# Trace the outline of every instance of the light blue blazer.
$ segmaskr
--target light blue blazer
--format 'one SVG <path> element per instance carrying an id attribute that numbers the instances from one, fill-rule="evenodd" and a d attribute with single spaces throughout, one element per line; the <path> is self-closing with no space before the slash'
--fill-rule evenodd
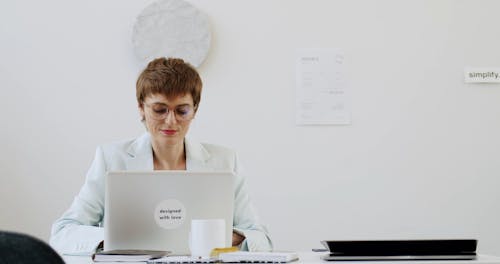
<path id="1" fill-rule="evenodd" d="M 151 142 L 149 132 L 136 139 L 104 145 L 97 148 L 94 160 L 86 176 L 85 182 L 69 209 L 53 224 L 50 241 L 51 246 L 62 254 L 79 255 L 85 255 L 92 254 L 98 245 L 104 238 L 103 222 L 104 216 L 104 187 L 105 175 L 108 171 L 117 170 L 154 170 Z M 259 223 L 257 216 L 252 206 L 246 187 L 245 180 L 239 173 L 236 153 L 229 149 L 215 145 L 192 142 L 186 139 L 185 142 L 187 170 L 194 171 L 233 171 L 236 176 L 233 226 L 235 231 L 243 234 L 246 238 L 241 245 L 241 250 L 258 251 L 272 251 L 272 244 L 265 227 Z"/>

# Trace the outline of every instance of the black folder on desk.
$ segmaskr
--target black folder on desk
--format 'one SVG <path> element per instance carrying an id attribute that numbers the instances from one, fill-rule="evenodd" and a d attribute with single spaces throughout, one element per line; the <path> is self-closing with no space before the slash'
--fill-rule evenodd
<path id="1" fill-rule="evenodd" d="M 354 240 L 350 241 L 342 240 L 326 240 L 320 242 L 331 252 L 321 258 L 324 260 L 330 261 L 369 260 L 471 260 L 476 258 L 477 240 L 471 239 L 451 239 L 441 240 L 434 239 L 432 240 Z"/>

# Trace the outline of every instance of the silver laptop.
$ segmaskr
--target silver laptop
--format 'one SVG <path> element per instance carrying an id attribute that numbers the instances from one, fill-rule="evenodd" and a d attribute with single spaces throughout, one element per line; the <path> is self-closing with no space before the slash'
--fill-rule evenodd
<path id="1" fill-rule="evenodd" d="M 234 188 L 234 175 L 230 172 L 201 172 L 179 171 L 151 171 L 145 172 L 117 171 L 108 173 L 106 177 L 104 227 L 104 250 L 127 249 L 150 250 L 165 250 L 177 255 L 189 255 L 189 236 L 191 219 L 225 219 L 226 227 L 226 247 L 231 246 L 232 236 Z"/>

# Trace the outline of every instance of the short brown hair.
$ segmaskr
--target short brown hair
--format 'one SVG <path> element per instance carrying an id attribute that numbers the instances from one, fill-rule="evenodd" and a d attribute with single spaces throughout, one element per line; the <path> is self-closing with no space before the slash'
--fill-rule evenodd
<path id="1" fill-rule="evenodd" d="M 183 96 L 189 93 L 192 96 L 195 109 L 197 109 L 201 98 L 202 82 L 200 77 L 195 68 L 181 59 L 175 58 L 165 58 L 163 57 L 152 60 L 142 72 L 139 76 L 136 83 L 136 95 L 139 105 L 143 104 L 145 97 L 150 95 L 159 93 L 169 97 Z"/>

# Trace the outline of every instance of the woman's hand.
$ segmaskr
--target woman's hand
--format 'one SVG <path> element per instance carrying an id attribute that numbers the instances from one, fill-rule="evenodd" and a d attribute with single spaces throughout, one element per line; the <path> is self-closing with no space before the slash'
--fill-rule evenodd
<path id="1" fill-rule="evenodd" d="M 232 239 L 232 246 L 239 246 L 241 243 L 245 238 L 245 237 L 239 234 L 234 231 L 233 230 Z"/>

